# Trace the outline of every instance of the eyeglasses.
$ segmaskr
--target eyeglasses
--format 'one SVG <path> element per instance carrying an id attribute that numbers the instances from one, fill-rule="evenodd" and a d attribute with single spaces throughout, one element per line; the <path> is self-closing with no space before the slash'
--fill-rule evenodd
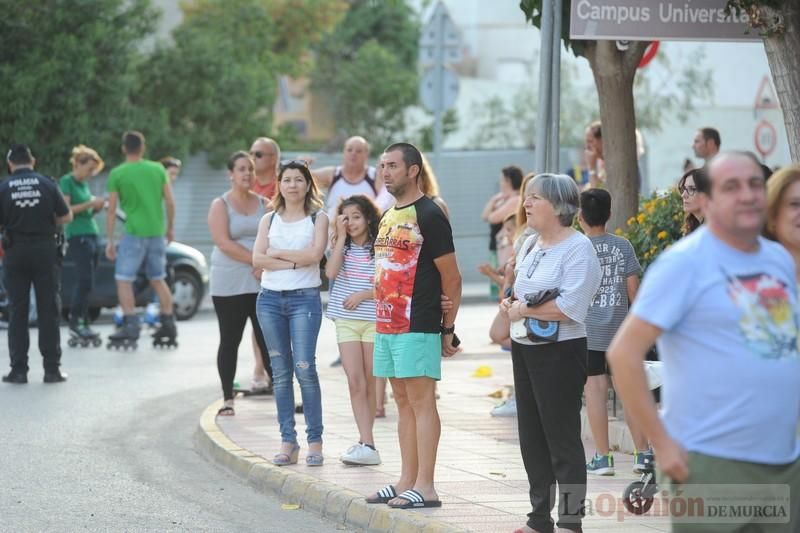
<path id="1" fill-rule="evenodd" d="M 682 186 L 678 188 L 680 194 L 682 195 L 685 193 L 689 196 L 694 196 L 697 192 L 698 191 L 697 187 L 693 186 Z"/>
<path id="2" fill-rule="evenodd" d="M 294 165 L 302 166 L 303 167 L 308 168 L 308 162 L 304 160 L 299 159 L 295 159 L 293 160 L 285 160 L 280 162 L 281 169 L 282 168 L 283 168 Z"/>
<path id="3" fill-rule="evenodd" d="M 546 251 L 542 250 L 538 250 L 535 255 L 533 260 L 527 271 L 527 278 L 531 278 L 543 257 L 546 255 Z"/>

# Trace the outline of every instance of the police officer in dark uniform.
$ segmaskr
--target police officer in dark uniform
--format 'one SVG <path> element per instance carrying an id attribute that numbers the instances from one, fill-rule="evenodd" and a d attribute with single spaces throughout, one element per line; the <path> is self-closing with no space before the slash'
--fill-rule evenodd
<path id="1" fill-rule="evenodd" d="M 29 298 L 31 283 L 35 290 L 38 313 L 39 348 L 43 358 L 45 384 L 66 381 L 67 377 L 59 368 L 61 356 L 58 301 L 58 226 L 72 220 L 72 213 L 54 181 L 33 171 L 35 160 L 27 146 L 13 144 L 5 157 L 11 174 L 0 184 L 0 225 L 5 252 L 4 263 L 4 281 L 9 300 L 8 340 L 11 368 L 10 373 L 2 377 L 3 382 L 20 384 L 27 383 L 29 338 L 28 324 Z"/>

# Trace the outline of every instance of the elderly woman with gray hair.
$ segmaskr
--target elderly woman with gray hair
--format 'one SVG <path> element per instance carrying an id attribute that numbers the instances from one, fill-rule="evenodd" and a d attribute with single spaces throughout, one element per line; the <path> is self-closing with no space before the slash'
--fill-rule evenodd
<path id="1" fill-rule="evenodd" d="M 539 174 L 526 185 L 523 197 L 528 226 L 537 233 L 528 238 L 518 254 L 515 271 L 516 275 L 512 297 L 502 301 L 501 311 L 507 313 L 511 324 L 513 373 L 517 400 L 520 447 L 529 482 L 532 508 L 526 525 L 515 533 L 549 533 L 555 530 L 551 512 L 555 504 L 555 484 L 559 485 L 558 531 L 580 531 L 586 488 L 585 454 L 581 438 L 581 395 L 586 380 L 587 346 L 585 322 L 591 302 L 601 282 L 601 268 L 591 240 L 571 227 L 579 207 L 579 191 L 573 179 L 565 175 Z"/>

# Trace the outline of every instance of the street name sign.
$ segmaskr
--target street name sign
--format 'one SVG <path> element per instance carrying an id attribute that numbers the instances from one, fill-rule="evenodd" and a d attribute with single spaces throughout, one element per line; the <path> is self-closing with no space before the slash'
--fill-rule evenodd
<path id="1" fill-rule="evenodd" d="M 714 41 L 758 41 L 762 39 L 759 31 L 748 26 L 748 19 L 745 13 L 737 14 L 733 9 L 729 15 L 724 12 L 728 0 L 572 0 L 570 19 L 570 38 L 576 40 L 630 40 L 634 41 L 671 40 Z"/>

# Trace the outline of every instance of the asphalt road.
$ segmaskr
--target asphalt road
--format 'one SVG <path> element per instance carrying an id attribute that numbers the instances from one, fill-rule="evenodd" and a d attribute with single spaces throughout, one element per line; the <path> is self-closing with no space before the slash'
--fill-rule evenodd
<path id="1" fill-rule="evenodd" d="M 203 312 L 189 322 L 179 322 L 179 349 L 170 351 L 156 350 L 143 341 L 136 352 L 120 352 L 97 348 L 68 348 L 64 339 L 63 369 L 70 374 L 68 383 L 43 385 L 40 358 L 33 329 L 29 385 L 0 384 L 0 531 L 204 531 L 331 532 L 345 529 L 302 510 L 283 510 L 279 501 L 258 493 L 232 475 L 205 460 L 193 447 L 193 435 L 203 408 L 220 396 L 216 366 L 217 324 L 213 314 Z M 252 361 L 247 336 L 240 352 L 240 376 L 247 377 Z M 7 373 L 7 331 L 0 331 L 0 368 Z M 109 324 L 97 327 L 105 336 L 112 331 Z"/>

